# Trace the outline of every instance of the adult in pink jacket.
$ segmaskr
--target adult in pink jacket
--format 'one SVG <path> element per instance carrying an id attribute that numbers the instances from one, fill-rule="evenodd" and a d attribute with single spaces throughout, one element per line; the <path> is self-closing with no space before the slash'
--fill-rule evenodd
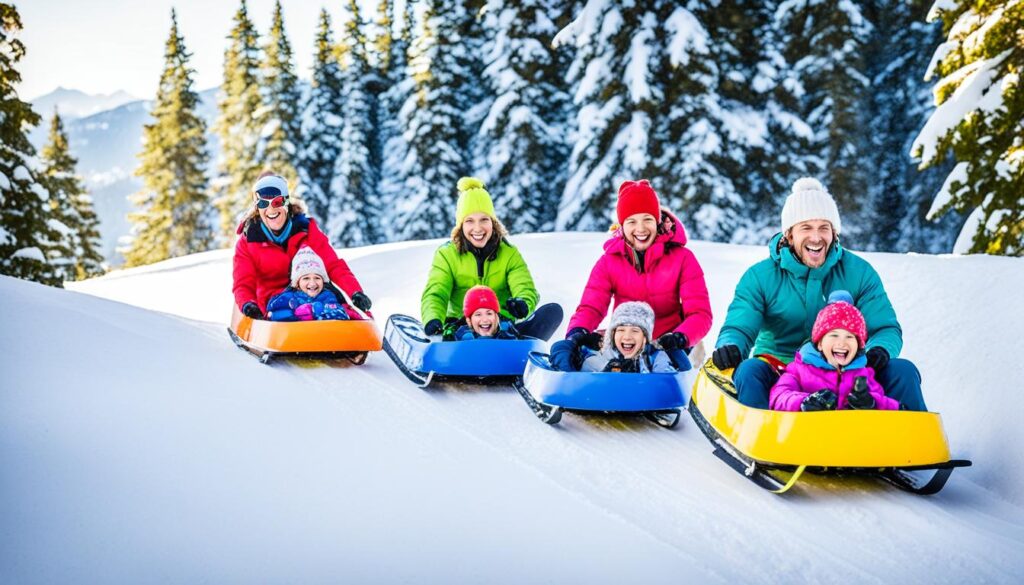
<path id="1" fill-rule="evenodd" d="M 897 400 L 888 396 L 875 378 L 874 370 L 868 365 L 864 350 L 867 340 L 867 327 L 863 315 L 853 304 L 852 296 L 845 289 L 831 293 L 829 303 L 818 314 L 812 329 L 811 341 L 803 345 L 770 391 L 769 405 L 772 410 L 795 411 L 813 411 L 843 409 L 862 409 L 897 410 L 902 408 Z M 859 378 L 863 380 L 861 384 L 856 383 Z"/>
<path id="2" fill-rule="evenodd" d="M 702 268 L 693 253 L 686 247 L 687 239 L 683 225 L 673 213 L 661 208 L 659 198 L 647 180 L 624 182 L 620 185 L 616 210 L 619 226 L 604 246 L 604 252 L 592 270 L 580 303 L 569 322 L 567 337 L 577 345 L 596 346 L 601 336 L 593 332 L 609 312 L 610 302 L 615 307 L 630 301 L 644 301 L 655 311 L 654 336 L 664 350 L 687 349 L 700 342 L 710 329 L 712 322 L 710 302 Z"/>

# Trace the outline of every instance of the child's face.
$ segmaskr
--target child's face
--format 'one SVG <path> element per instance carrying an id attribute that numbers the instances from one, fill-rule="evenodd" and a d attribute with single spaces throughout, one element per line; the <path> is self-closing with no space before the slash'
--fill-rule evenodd
<path id="1" fill-rule="evenodd" d="M 627 359 L 632 359 L 638 355 L 643 349 L 646 343 L 646 338 L 643 331 L 640 327 L 629 325 L 624 325 L 616 328 L 613 337 L 616 349 Z"/>
<path id="2" fill-rule="evenodd" d="M 311 297 L 315 297 L 317 295 L 323 290 L 324 284 L 322 277 L 316 274 L 307 274 L 302 276 L 301 276 L 298 282 L 298 288 Z"/>
<path id="3" fill-rule="evenodd" d="M 470 326 L 475 333 L 483 337 L 490 337 L 495 335 L 499 328 L 499 322 L 498 313 L 490 309 L 482 308 L 477 310 L 469 317 L 469 322 Z"/>
<path id="4" fill-rule="evenodd" d="M 835 329 L 826 333 L 819 342 L 818 348 L 830 364 L 835 367 L 841 367 L 845 366 L 851 362 L 857 353 L 859 344 L 856 336 L 852 333 L 844 329 Z"/>

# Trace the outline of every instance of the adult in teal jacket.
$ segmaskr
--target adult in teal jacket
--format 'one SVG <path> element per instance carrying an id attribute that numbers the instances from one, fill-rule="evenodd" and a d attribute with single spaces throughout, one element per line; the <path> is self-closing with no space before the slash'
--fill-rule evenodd
<path id="1" fill-rule="evenodd" d="M 492 200 L 480 179 L 464 177 L 458 181 L 459 196 L 451 239 L 435 252 L 427 282 L 421 298 L 421 316 L 426 335 L 444 334 L 449 338 L 458 326 L 463 313 L 463 301 L 468 290 L 476 285 L 486 285 L 495 292 L 502 308 L 501 317 L 511 320 L 523 319 L 516 324 L 516 330 L 524 336 L 548 339 L 561 323 L 563 316 L 561 307 L 555 303 L 537 307 L 539 297 L 529 270 L 519 251 L 507 239 L 507 232 L 496 216 Z"/>
<path id="2" fill-rule="evenodd" d="M 837 205 L 823 185 L 815 179 L 803 178 L 795 183 L 782 211 L 782 232 L 771 239 L 768 258 L 749 268 L 740 279 L 716 343 L 712 358 L 717 368 L 737 368 L 733 376 L 740 402 L 749 406 L 768 409 L 769 390 L 778 378 L 777 370 L 763 360 L 749 357 L 766 354 L 788 364 L 809 336 L 815 319 L 831 292 L 845 289 L 852 294 L 855 306 L 864 314 L 868 332 L 865 356 L 887 394 L 911 410 L 927 410 L 921 391 L 920 373 L 910 361 L 898 358 L 902 345 L 902 330 L 878 274 L 867 261 L 843 248 L 838 241 L 841 225 Z"/>

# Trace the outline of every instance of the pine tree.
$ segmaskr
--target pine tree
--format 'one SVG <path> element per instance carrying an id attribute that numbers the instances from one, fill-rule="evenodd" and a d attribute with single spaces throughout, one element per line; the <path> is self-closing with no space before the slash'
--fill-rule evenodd
<path id="1" fill-rule="evenodd" d="M 934 23 L 928 26 L 924 21 L 932 0 L 873 0 L 866 5 L 865 14 L 873 24 L 873 31 L 866 55 L 871 86 L 865 142 L 858 147 L 872 171 L 867 180 L 870 215 L 864 214 L 872 228 L 871 239 L 864 239 L 865 249 L 896 251 L 940 252 L 950 250 L 961 220 L 953 213 L 940 224 L 929 222 L 926 217 L 932 198 L 951 168 L 950 163 L 918 172 L 910 154 L 912 141 L 932 110 L 930 87 L 923 78 L 934 48 L 941 40 L 941 27 Z"/>
<path id="2" fill-rule="evenodd" d="M 292 50 L 285 31 L 281 4 L 279 0 L 275 4 L 271 28 L 264 50 L 265 60 L 262 70 L 262 107 L 259 111 L 258 121 L 260 141 L 255 160 L 285 178 L 295 178 L 297 174 L 295 166 L 299 157 L 298 148 L 302 143 L 300 111 L 302 93 L 294 70 Z"/>
<path id="3" fill-rule="evenodd" d="M 415 19 L 412 2 L 405 2 L 405 10 L 399 28 L 391 17 L 393 13 L 391 9 L 379 12 L 387 19 L 378 24 L 380 31 L 387 31 L 389 37 L 387 57 L 380 60 L 380 76 L 386 81 L 387 89 L 380 95 L 376 125 L 380 150 L 380 180 L 378 186 L 379 206 L 383 209 L 397 209 L 405 194 L 402 189 L 404 185 L 403 170 L 410 147 L 404 134 L 402 107 L 407 104 L 414 108 L 416 102 L 412 98 L 415 87 L 415 82 L 408 66 L 408 55 Z M 379 235 L 381 242 L 396 239 L 401 235 L 394 230 L 388 231 L 382 223 Z M 394 6 L 390 0 L 384 0 L 388 7 Z"/>
<path id="4" fill-rule="evenodd" d="M 315 49 L 310 92 L 301 118 L 303 126 L 301 132 L 305 139 L 299 158 L 300 179 L 297 193 L 307 204 L 311 215 L 324 225 L 329 225 L 332 196 L 331 185 L 334 175 L 334 165 L 341 152 L 341 135 L 344 118 L 344 102 L 342 77 L 331 32 L 331 20 L 327 11 L 322 8 L 315 43 Z"/>
<path id="5" fill-rule="evenodd" d="M 262 112 L 262 99 L 260 93 L 260 62 L 257 33 L 248 16 L 245 0 L 241 0 L 239 8 L 234 17 L 234 26 L 229 36 L 230 44 L 225 53 L 223 83 L 221 87 L 221 98 L 218 104 L 219 116 L 214 129 L 220 139 L 221 157 L 215 182 L 216 196 L 215 203 L 220 212 L 222 241 L 226 243 L 233 234 L 241 216 L 251 204 L 250 188 L 262 170 L 262 164 L 258 157 Z"/>
<path id="6" fill-rule="evenodd" d="M 62 280 L 71 281 L 102 275 L 105 271 L 103 256 L 100 252 L 101 244 L 98 219 L 93 209 L 92 201 L 76 172 L 77 160 L 70 154 L 68 138 L 56 107 L 52 116 L 48 141 L 42 152 L 43 175 L 50 194 L 50 207 L 61 235 L 58 245 L 48 250 L 51 262 L 59 271 Z"/>
<path id="7" fill-rule="evenodd" d="M 36 152 L 27 137 L 27 129 L 39 124 L 39 117 L 26 102 L 21 101 L 13 87 L 22 79 L 15 66 L 25 54 L 25 47 L 15 36 L 22 28 L 19 14 L 13 5 L 0 2 L 0 273 L 7 275 L 57 286 L 61 285 L 59 274 L 47 261 L 46 253 L 60 237 L 51 224 L 52 217 L 48 203 L 49 194 L 33 171 Z"/>
<path id="8" fill-rule="evenodd" d="M 131 197 L 139 210 L 128 215 L 133 224 L 131 244 L 125 253 L 126 266 L 136 266 L 207 250 L 212 244 L 213 234 L 209 224 L 207 185 L 205 171 L 208 161 L 205 138 L 206 125 L 197 112 L 200 97 L 193 89 L 194 71 L 188 65 L 190 56 L 178 31 L 176 13 L 172 8 L 171 16 L 172 24 L 165 51 L 165 66 L 151 114 L 152 122 L 143 127 L 143 151 L 139 153 L 140 165 L 135 174 L 144 181 L 144 189 Z"/>
<path id="9" fill-rule="evenodd" d="M 521 2 L 492 0 L 487 4 L 485 26 L 494 36 L 484 49 L 487 61 L 484 75 L 489 87 L 491 107 L 480 128 L 477 143 L 479 158 L 474 162 L 483 169 L 478 173 L 495 195 L 495 206 L 512 232 L 529 232 L 553 229 L 560 195 L 565 186 L 568 157 L 567 122 L 569 114 L 568 95 L 564 87 L 562 61 L 549 45 L 558 30 L 551 18 L 560 3 L 554 0 L 528 0 Z"/>
<path id="10" fill-rule="evenodd" d="M 858 146 L 867 123 L 865 119 L 870 82 L 866 74 L 865 48 L 872 29 L 871 24 L 865 19 L 859 4 L 845 0 L 792 0 L 781 4 L 776 13 L 776 26 L 783 35 L 782 54 L 792 71 L 792 81 L 798 88 L 797 93 L 800 97 L 799 115 L 813 131 L 807 170 L 821 178 L 835 197 L 844 219 L 844 236 L 857 238 L 862 230 L 870 231 L 870 226 L 861 218 L 865 198 L 867 169 Z"/>
<path id="11" fill-rule="evenodd" d="M 459 93 L 468 72 L 460 68 L 459 28 L 465 17 L 460 0 L 427 0 L 423 15 L 423 20 L 410 52 L 410 69 L 414 82 L 414 93 L 401 109 L 401 124 L 407 137 L 408 149 L 399 173 L 398 191 L 402 198 L 394 203 L 400 232 L 404 239 L 422 239 L 445 236 L 451 228 L 457 180 L 468 173 L 464 148 L 465 142 L 464 113 L 460 108 Z"/>
<path id="12" fill-rule="evenodd" d="M 1018 0 L 962 0 L 956 3 L 936 2 L 929 18 L 941 18 L 947 39 L 936 51 L 928 77 L 939 75 L 934 91 L 937 108 L 914 143 L 914 151 L 925 167 L 940 164 L 950 155 L 957 163 L 946 179 L 931 208 L 929 218 L 937 218 L 951 210 L 970 212 L 953 251 L 1024 256 L 1024 93 L 1019 80 L 1024 64 L 1024 4 Z"/>
<path id="13" fill-rule="evenodd" d="M 365 29 L 356 0 L 348 0 L 348 16 L 337 48 L 338 60 L 341 68 L 344 108 L 340 155 L 335 163 L 333 180 L 331 184 L 332 198 L 330 212 L 329 235 L 336 244 L 348 246 L 366 245 L 378 241 L 377 228 L 378 212 L 374 204 L 377 194 L 379 166 L 374 167 L 371 141 L 374 135 L 375 99 L 366 85 L 373 74 L 367 61 Z"/>

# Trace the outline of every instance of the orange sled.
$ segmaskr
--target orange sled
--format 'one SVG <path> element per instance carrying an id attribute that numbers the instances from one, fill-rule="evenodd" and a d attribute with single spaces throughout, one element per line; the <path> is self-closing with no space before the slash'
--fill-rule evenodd
<path id="1" fill-rule="evenodd" d="M 272 358 L 280 356 L 292 356 L 312 358 L 345 358 L 357 365 L 364 363 L 369 351 L 380 351 L 382 347 L 382 336 L 373 320 L 337 320 L 282 322 L 255 320 L 244 315 L 233 305 L 232 321 L 228 331 L 234 344 L 259 358 L 262 363 L 268 363 Z"/>

